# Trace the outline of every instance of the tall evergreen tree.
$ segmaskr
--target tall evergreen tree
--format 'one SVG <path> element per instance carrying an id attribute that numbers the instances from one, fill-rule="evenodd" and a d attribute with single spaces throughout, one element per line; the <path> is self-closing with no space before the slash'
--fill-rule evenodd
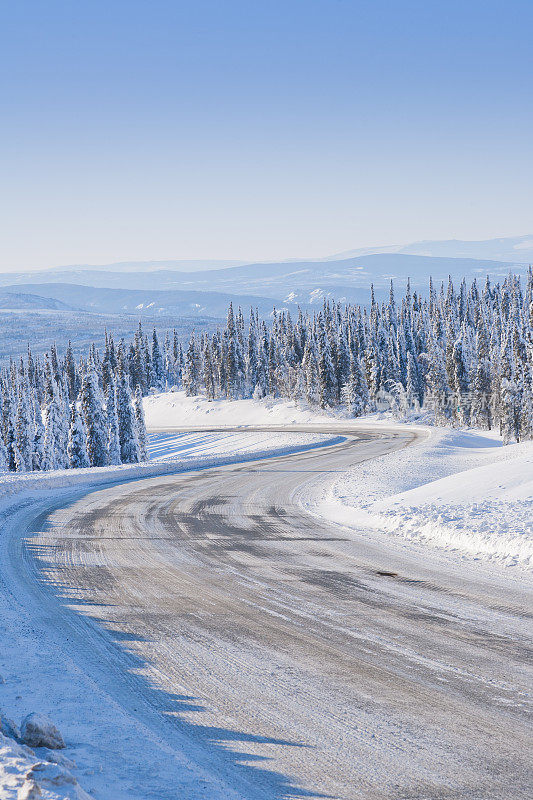
<path id="1" fill-rule="evenodd" d="M 116 393 L 118 424 L 121 459 L 122 463 L 137 463 L 139 460 L 139 443 L 137 438 L 135 416 L 132 403 L 131 393 L 127 376 L 118 374 Z"/>
<path id="2" fill-rule="evenodd" d="M 63 448 L 64 408 L 54 379 L 53 381 L 52 398 L 45 408 L 45 429 L 43 461 L 42 469 L 49 470 L 64 469 L 66 465 L 66 453 Z"/>
<path id="3" fill-rule="evenodd" d="M 77 409 L 75 401 L 70 405 L 70 421 L 68 435 L 67 453 L 68 461 L 68 466 L 73 469 L 90 467 L 87 451 L 87 440 L 83 421 Z"/>
<path id="4" fill-rule="evenodd" d="M 107 425 L 101 396 L 93 365 L 89 364 L 82 380 L 81 391 L 81 409 L 87 437 L 87 450 L 90 466 L 105 466 L 107 462 Z"/>
<path id="5" fill-rule="evenodd" d="M 351 416 L 356 417 L 360 416 L 368 410 L 370 403 L 368 388 L 366 381 L 359 359 L 350 352 L 350 363 L 349 380 L 343 387 L 342 394 L 342 398 L 349 410 Z"/>
<path id="6" fill-rule="evenodd" d="M 187 396 L 194 396 L 198 394 L 200 389 L 200 358 L 194 334 L 192 334 L 189 342 L 189 346 L 186 355 L 182 378 L 185 391 Z"/>
<path id="7" fill-rule="evenodd" d="M 148 438 L 146 428 L 142 397 L 139 387 L 137 387 L 134 397 L 134 410 L 136 429 L 136 433 L 138 445 L 138 459 L 143 462 L 148 460 Z"/>
<path id="8" fill-rule="evenodd" d="M 25 382 L 20 385 L 19 390 L 15 431 L 16 450 L 15 463 L 18 472 L 27 472 L 32 470 L 33 464 L 33 443 L 34 439 L 33 420 L 33 410 L 30 404 L 29 386 Z"/>
<path id="9" fill-rule="evenodd" d="M 117 465 L 122 462 L 117 409 L 115 380 L 112 376 L 108 385 L 106 400 L 107 434 L 107 457 L 109 465 Z"/>

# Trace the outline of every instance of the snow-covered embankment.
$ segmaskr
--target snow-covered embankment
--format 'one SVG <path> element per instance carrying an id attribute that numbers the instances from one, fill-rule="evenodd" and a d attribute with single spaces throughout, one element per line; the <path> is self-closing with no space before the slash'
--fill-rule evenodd
<path id="1" fill-rule="evenodd" d="M 400 541 L 437 546 L 463 558 L 489 560 L 510 566 L 533 567 L 533 442 L 503 447 L 499 436 L 479 431 L 457 431 L 446 429 L 429 429 L 429 437 L 415 446 L 360 465 L 329 484 L 318 498 L 306 498 L 304 502 L 312 512 L 350 527 L 388 533 Z M 380 425 L 369 420 L 365 426 Z"/>

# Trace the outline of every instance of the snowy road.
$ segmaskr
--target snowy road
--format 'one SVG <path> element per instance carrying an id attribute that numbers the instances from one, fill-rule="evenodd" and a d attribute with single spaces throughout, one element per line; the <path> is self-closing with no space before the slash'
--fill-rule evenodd
<path id="1" fill-rule="evenodd" d="M 121 797 L 119 787 L 129 782 L 126 797 L 135 800 L 154 798 L 277 800 L 284 798 L 354 798 L 508 800 L 531 796 L 528 756 L 532 742 L 527 720 L 531 619 L 526 590 L 486 571 L 453 570 L 442 557 L 402 550 L 308 515 L 297 500 L 301 492 L 356 463 L 409 444 L 416 437 L 412 431 L 380 433 L 362 431 L 329 448 L 262 461 L 135 481 L 92 492 L 31 522 L 32 533 L 11 551 L 11 559 L 20 565 L 27 594 L 56 636 L 66 637 L 79 666 L 121 711 L 144 723 L 160 744 L 158 762 L 143 766 L 143 741 L 134 742 L 124 751 L 123 775 L 115 761 L 108 777 L 109 799 Z"/>

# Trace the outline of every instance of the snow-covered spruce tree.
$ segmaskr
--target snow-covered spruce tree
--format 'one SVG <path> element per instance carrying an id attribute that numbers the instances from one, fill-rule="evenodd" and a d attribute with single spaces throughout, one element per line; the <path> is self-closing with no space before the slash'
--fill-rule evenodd
<path id="1" fill-rule="evenodd" d="M 86 431 L 87 441 L 87 452 L 90 466 L 105 466 L 107 462 L 107 427 L 102 398 L 93 363 L 90 362 L 83 377 L 80 391 L 81 411 Z"/>
<path id="2" fill-rule="evenodd" d="M 63 378 L 67 389 L 69 402 L 73 402 L 76 398 L 78 393 L 79 384 L 76 366 L 72 349 L 71 343 L 69 340 L 67 347 L 63 364 Z"/>
<path id="3" fill-rule="evenodd" d="M 177 331 L 173 330 L 172 355 L 173 359 L 172 372 L 172 385 L 181 386 L 182 379 L 183 359 L 183 355 L 181 343 L 179 341 Z"/>
<path id="4" fill-rule="evenodd" d="M 250 312 L 248 340 L 247 343 L 246 368 L 246 393 L 249 397 L 254 393 L 259 384 L 258 375 L 259 377 L 257 326 L 256 319 L 252 308 Z"/>
<path id="5" fill-rule="evenodd" d="M 406 378 L 405 399 L 406 409 L 406 413 L 412 410 L 418 410 L 420 405 L 420 392 L 418 372 L 412 353 L 408 351 L 407 355 Z"/>
<path id="6" fill-rule="evenodd" d="M 455 419 L 462 425 L 468 426 L 470 418 L 470 403 L 469 392 L 470 388 L 467 367 L 463 349 L 463 341 L 460 337 L 454 343 L 452 350 L 453 376 L 453 383 L 455 390 Z"/>
<path id="7" fill-rule="evenodd" d="M 105 338 L 105 344 L 104 355 L 102 360 L 101 375 L 101 383 L 104 396 L 107 396 L 108 390 L 110 383 L 114 382 L 114 375 L 116 374 L 117 364 L 117 360 L 113 338 L 106 333 Z"/>
<path id="8" fill-rule="evenodd" d="M 518 441 L 520 437 L 520 403 L 521 397 L 520 386 L 517 380 L 518 369 L 515 359 L 515 351 L 513 347 L 513 333 L 512 329 L 507 329 L 503 338 L 500 355 L 499 382 L 499 409 L 500 433 L 505 444 Z M 504 313 L 509 317 L 510 309 L 509 295 L 505 293 L 503 302 Z"/>
<path id="9" fill-rule="evenodd" d="M 117 377 L 116 396 L 120 450 L 120 458 L 122 463 L 137 463 L 140 459 L 138 438 L 137 437 L 135 415 L 132 403 L 131 393 L 127 376 L 123 373 L 119 372 Z"/>
<path id="10" fill-rule="evenodd" d="M 476 351 L 477 363 L 472 388 L 471 415 L 471 424 L 485 430 L 490 430 L 492 426 L 492 414 L 490 400 L 492 391 L 491 382 L 491 368 L 489 354 L 489 346 L 484 321 L 482 315 L 478 322 L 478 327 L 476 339 Z"/>
<path id="11" fill-rule="evenodd" d="M 115 379 L 111 376 L 108 383 L 106 398 L 107 437 L 107 457 L 109 465 L 118 465 L 122 462 L 117 409 Z"/>
<path id="12" fill-rule="evenodd" d="M 152 336 L 151 357 L 151 369 L 152 373 L 150 385 L 157 390 L 161 391 L 164 385 L 164 369 L 162 356 L 156 331 L 154 327 Z"/>
<path id="13" fill-rule="evenodd" d="M 12 471 L 16 471 L 16 465 L 19 458 L 17 453 L 16 436 L 16 406 L 12 380 L 6 375 L 2 385 L 3 393 L 3 435 L 7 458 L 8 469 Z"/>
<path id="14" fill-rule="evenodd" d="M 67 448 L 68 466 L 73 469 L 89 467 L 89 460 L 87 452 L 87 441 L 84 424 L 75 402 L 70 405 L 70 419 Z"/>
<path id="15" fill-rule="evenodd" d="M 336 405 L 336 401 L 338 390 L 337 381 L 331 355 L 331 351 L 325 328 L 325 321 L 320 313 L 317 322 L 318 368 L 318 386 L 320 407 L 324 408 Z"/>
<path id="16" fill-rule="evenodd" d="M 35 389 L 32 389 L 31 394 L 33 425 L 33 430 L 32 469 L 34 471 L 41 470 L 43 467 L 44 452 L 45 434 L 45 428 L 43 422 L 43 417 L 41 408 L 38 402 Z"/>
<path id="17" fill-rule="evenodd" d="M 182 378 L 184 388 L 187 396 L 193 396 L 199 394 L 200 388 L 200 378 L 201 370 L 200 357 L 194 334 L 192 334 L 189 343 L 185 359 Z"/>
<path id="18" fill-rule="evenodd" d="M 144 396 L 147 392 L 149 388 L 146 373 L 145 342 L 141 322 L 139 322 L 138 328 L 135 334 L 133 343 L 131 356 L 129 360 L 129 373 L 133 387 L 140 386 Z"/>
<path id="19" fill-rule="evenodd" d="M 226 340 L 226 390 L 225 394 L 228 399 L 237 399 L 242 396 L 244 384 L 244 362 L 238 330 L 235 322 L 232 304 L 230 303 L 227 319 Z"/>
<path id="20" fill-rule="evenodd" d="M 521 441 L 529 441 L 533 440 L 533 385 L 532 374 L 533 370 L 531 364 L 533 353 L 533 348 L 531 348 L 528 358 L 523 368 L 522 381 L 522 391 L 519 424 L 519 435 Z"/>
<path id="21" fill-rule="evenodd" d="M 33 411 L 28 383 L 25 379 L 19 386 L 15 431 L 16 453 L 15 458 L 16 470 L 19 472 L 25 472 L 32 471 L 33 465 L 33 446 L 34 440 L 33 417 Z"/>
<path id="22" fill-rule="evenodd" d="M 361 416 L 369 407 L 370 401 L 367 383 L 358 358 L 350 352 L 349 363 L 349 377 L 348 382 L 344 385 L 341 393 L 343 402 L 345 402 L 351 416 L 356 417 Z"/>
<path id="23" fill-rule="evenodd" d="M 305 389 L 305 399 L 312 405 L 318 404 L 320 399 L 319 380 L 317 359 L 314 345 L 311 341 L 307 341 L 305 346 L 303 360 L 303 366 Z"/>
<path id="24" fill-rule="evenodd" d="M 9 467 L 8 460 L 8 455 L 4 440 L 2 420 L 3 416 L 3 394 L 0 390 L 0 472 L 6 471 Z"/>
<path id="25" fill-rule="evenodd" d="M 165 337 L 163 351 L 164 373 L 164 388 L 167 389 L 176 384 L 175 377 L 174 360 L 172 344 L 171 343 L 170 334 L 167 330 Z"/>
<path id="26" fill-rule="evenodd" d="M 206 339 L 204 343 L 203 352 L 203 378 L 205 394 L 208 400 L 214 400 L 216 396 L 215 381 L 215 371 L 213 363 L 211 342 Z"/>
<path id="27" fill-rule="evenodd" d="M 443 351 L 437 343 L 433 340 L 428 356 L 427 385 L 427 393 L 428 405 L 433 409 L 435 424 L 449 424 L 452 418 L 452 409 L 450 403 L 450 394 L 448 385 Z"/>
<path id="28" fill-rule="evenodd" d="M 52 396 L 45 408 L 45 435 L 44 439 L 42 469 L 49 470 L 64 469 L 66 466 L 66 448 L 64 447 L 63 434 L 65 424 L 64 415 L 64 405 L 60 396 L 55 379 L 52 378 Z"/>
<path id="29" fill-rule="evenodd" d="M 138 455 L 140 461 L 148 461 L 148 438 L 146 428 L 143 405 L 143 398 L 139 387 L 136 388 L 133 402 L 135 419 L 137 442 L 138 440 Z"/>
<path id="30" fill-rule="evenodd" d="M 520 440 L 520 394 L 517 384 L 513 378 L 506 378 L 504 377 L 501 382 L 501 406 L 500 431 L 504 444 L 515 442 Z"/>

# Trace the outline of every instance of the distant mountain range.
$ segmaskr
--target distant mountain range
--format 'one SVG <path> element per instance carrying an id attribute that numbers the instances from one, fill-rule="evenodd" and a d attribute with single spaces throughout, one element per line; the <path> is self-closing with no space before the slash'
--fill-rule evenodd
<path id="1" fill-rule="evenodd" d="M 491 260 L 507 262 L 514 264 L 526 264 L 533 263 L 533 235 L 525 235 L 518 237 L 511 237 L 477 241 L 459 240 L 423 241 L 415 242 L 407 245 L 359 249 L 336 254 L 326 260 L 333 260 L 342 259 L 380 253 L 417 255 L 434 257 L 465 258 L 481 260 Z"/>
<path id="2" fill-rule="evenodd" d="M 281 264 L 289 267 L 295 263 L 320 263 L 334 261 L 345 261 L 349 259 L 378 254 L 397 254 L 460 259 L 488 260 L 516 264 L 533 264 L 533 233 L 522 236 L 473 241 L 467 240 L 424 240 L 402 245 L 383 246 L 360 248 L 341 252 L 322 258 L 289 259 L 278 262 L 267 262 Z M 80 264 L 49 268 L 45 270 L 29 270 L 19 273 L 11 273 L 10 283 L 17 283 L 29 276 L 46 273 L 55 276 L 104 272 L 121 273 L 173 272 L 194 273 L 224 269 L 234 267 L 244 267 L 263 262 L 253 262 L 231 259 L 171 259 L 169 260 L 129 261 L 114 262 L 100 265 Z"/>
<path id="3" fill-rule="evenodd" d="M 141 272 L 166 270 L 179 271 L 204 271 L 242 265 L 249 262 L 240 260 L 222 259 L 196 259 L 182 260 L 176 259 L 174 260 L 130 261 L 114 262 L 110 264 L 98 265 L 80 264 L 61 267 L 61 271 L 105 271 L 110 269 L 115 272 Z M 58 268 L 51 268 L 47 271 L 56 271 Z"/>
<path id="4" fill-rule="evenodd" d="M 379 300 L 387 296 L 391 277 L 401 289 L 409 277 L 414 289 L 426 291 L 430 275 L 437 286 L 450 275 L 454 281 L 478 279 L 483 283 L 487 273 L 493 282 L 500 281 L 511 271 L 525 275 L 528 263 L 533 262 L 533 235 L 476 242 L 447 241 L 439 242 L 420 242 L 395 248 L 377 248 L 367 251 L 356 250 L 327 258 L 244 264 L 234 261 L 198 261 L 124 262 L 103 266 L 74 266 L 22 273 L 0 273 L 0 310 L 5 337 L 0 356 L 17 353 L 26 339 L 42 342 L 50 336 L 60 341 L 70 338 L 81 345 L 94 329 L 100 336 L 104 325 L 115 332 L 132 330 L 140 317 L 147 327 L 175 327 L 187 337 L 193 326 L 209 329 L 225 316 L 230 301 L 247 311 L 252 306 L 266 317 L 274 308 L 316 307 L 325 297 L 355 303 L 368 303 L 371 283 Z"/>
<path id="5" fill-rule="evenodd" d="M 15 275 L 6 272 L 0 278 L 0 308 L 10 302 L 6 295 L 19 295 L 17 302 L 27 307 L 38 297 L 56 300 L 71 308 L 98 313 L 126 314 L 139 316 L 169 314 L 191 317 L 200 316 L 223 317 L 230 299 L 244 308 L 255 306 L 264 314 L 275 306 L 314 305 L 325 297 L 333 297 L 340 301 L 363 303 L 368 301 L 370 285 L 373 283 L 377 298 L 386 296 L 391 278 L 401 286 L 409 277 L 414 288 L 425 289 L 430 275 L 436 283 L 447 280 L 449 274 L 456 282 L 462 278 L 483 280 L 488 273 L 493 281 L 502 280 L 510 270 L 525 272 L 525 265 L 514 265 L 509 262 L 391 253 L 382 253 L 334 260 L 261 263 L 189 272 L 168 269 L 149 271 L 122 272 L 109 270 L 51 270 Z M 34 296 L 26 299 L 22 295 Z"/>

